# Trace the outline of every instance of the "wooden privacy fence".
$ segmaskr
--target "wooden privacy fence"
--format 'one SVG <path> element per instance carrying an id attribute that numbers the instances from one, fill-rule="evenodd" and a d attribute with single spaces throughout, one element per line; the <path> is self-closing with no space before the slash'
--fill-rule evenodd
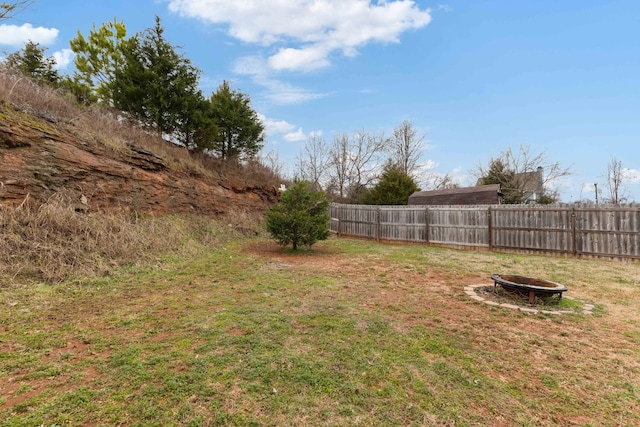
<path id="1" fill-rule="evenodd" d="M 635 205 L 623 207 L 609 206 L 561 206 L 515 205 L 441 206 L 380 206 L 335 204 L 330 207 L 330 231 L 343 236 L 353 236 L 381 240 L 431 243 L 445 245 L 562 253 L 568 254 L 640 259 L 640 206 Z"/>

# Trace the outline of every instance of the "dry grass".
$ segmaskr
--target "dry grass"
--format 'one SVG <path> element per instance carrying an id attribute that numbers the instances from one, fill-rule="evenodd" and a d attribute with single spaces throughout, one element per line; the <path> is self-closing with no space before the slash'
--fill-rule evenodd
<path id="1" fill-rule="evenodd" d="M 48 86 L 39 84 L 22 75 L 0 69 L 0 99 L 4 100 L 24 109 L 31 109 L 46 114 L 48 118 L 52 119 L 56 118 L 68 120 L 78 115 L 79 108 L 76 103 L 66 96 Z"/>
<path id="2" fill-rule="evenodd" d="M 237 233 L 252 234 L 259 228 L 255 215 L 244 212 L 230 212 L 222 223 L 203 218 L 167 216 L 161 218 L 152 216 L 140 217 L 123 212 L 94 212 L 86 213 L 76 212 L 72 189 L 62 189 L 46 202 L 27 199 L 17 210 L 0 204 L 0 284 L 24 278 L 55 282 L 77 277 L 87 277 L 106 274 L 117 267 L 137 262 L 149 262 L 162 254 L 179 252 L 215 243 L 220 235 Z M 113 110 L 97 105 L 89 107 L 77 104 L 69 94 L 35 82 L 26 77 L 0 69 L 0 95 L 12 120 L 32 126 L 44 124 L 54 133 L 74 135 L 85 144 L 99 147 L 108 153 L 127 156 L 133 146 L 149 151 L 161 158 L 170 169 L 193 176 L 207 177 L 226 185 L 242 186 L 277 185 L 283 181 L 258 161 L 242 164 L 191 153 L 184 148 L 170 143 L 142 129 L 121 121 Z"/>
<path id="3" fill-rule="evenodd" d="M 169 253 L 184 255 L 218 243 L 239 233 L 256 229 L 256 216 L 243 212 L 232 212 L 223 223 L 206 218 L 193 216 L 144 216 L 123 212 L 76 212 L 72 198 L 65 193 L 58 193 L 41 206 L 27 202 L 17 208 L 0 208 L 0 285 L 16 280 L 33 279 L 50 283 L 74 278 L 78 279 L 107 274 L 118 267 L 138 263 L 149 263 Z"/>
<path id="4" fill-rule="evenodd" d="M 196 175 L 218 176 L 214 171 L 206 168 L 200 161 L 196 161 L 186 149 L 166 142 L 138 127 L 132 126 L 119 120 L 115 112 L 108 108 L 99 105 L 85 106 L 77 104 L 69 94 L 35 82 L 26 77 L 14 73 L 0 72 L 0 99 L 4 100 L 19 109 L 49 121 L 77 136 L 84 142 L 98 144 L 120 153 L 129 151 L 131 145 L 146 149 L 165 159 L 169 159 L 169 167 Z"/>

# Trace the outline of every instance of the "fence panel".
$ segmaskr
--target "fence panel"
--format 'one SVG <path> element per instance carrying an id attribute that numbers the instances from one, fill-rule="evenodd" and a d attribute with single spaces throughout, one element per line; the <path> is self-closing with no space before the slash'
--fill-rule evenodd
<path id="1" fill-rule="evenodd" d="M 426 213 L 424 207 L 406 206 L 408 207 L 388 206 L 379 206 L 379 225 L 380 225 L 378 238 L 385 240 L 393 240 L 413 242 L 426 242 Z"/>
<path id="2" fill-rule="evenodd" d="M 569 207 L 553 207 L 509 206 L 503 205 L 492 208 L 492 246 L 498 248 L 552 252 L 573 252 L 573 210 Z"/>
<path id="3" fill-rule="evenodd" d="M 465 246 L 489 246 L 488 217 L 489 210 L 488 206 L 444 206 L 434 207 L 430 206 L 424 209 L 428 212 L 429 243 L 447 244 Z"/>
<path id="4" fill-rule="evenodd" d="M 369 238 L 377 238 L 377 210 L 372 208 L 371 206 L 360 205 L 343 205 L 340 210 L 341 214 L 340 223 L 340 233 L 346 235 Z"/>
<path id="5" fill-rule="evenodd" d="M 600 206 L 481 205 L 477 206 L 379 206 L 332 204 L 330 210 L 330 230 L 336 234 L 376 239 L 436 243 L 446 245 L 483 247 L 519 250 L 565 253 L 569 254 L 635 258 L 640 260 L 640 206 L 636 205 L 626 207 Z"/>
<path id="6" fill-rule="evenodd" d="M 618 257 L 640 257 L 640 208 L 609 208 L 605 210 L 596 208 L 576 208 L 576 230 L 577 252 L 582 254 L 611 256 Z"/>

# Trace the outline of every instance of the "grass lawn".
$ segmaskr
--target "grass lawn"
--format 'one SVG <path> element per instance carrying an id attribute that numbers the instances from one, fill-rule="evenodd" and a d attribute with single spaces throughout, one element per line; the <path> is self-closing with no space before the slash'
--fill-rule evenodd
<path id="1" fill-rule="evenodd" d="M 215 247 L 190 259 L 165 259 L 154 266 L 130 268 L 103 278 L 50 285 L 29 283 L 0 287 L 0 426 L 78 425 L 213 426 L 625 426 L 640 425 L 640 267 L 639 263 L 469 251 L 333 238 L 315 245 L 312 250 L 293 253 L 262 239 L 239 240 Z M 594 314 L 529 314 L 473 301 L 463 290 L 466 284 L 488 283 L 492 273 L 515 274 L 557 281 L 569 286 L 567 307 L 594 304 Z"/>

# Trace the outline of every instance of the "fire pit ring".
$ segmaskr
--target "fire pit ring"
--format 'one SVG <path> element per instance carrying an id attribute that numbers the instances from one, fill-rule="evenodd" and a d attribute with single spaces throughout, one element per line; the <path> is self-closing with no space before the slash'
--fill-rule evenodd
<path id="1" fill-rule="evenodd" d="M 494 286 L 500 285 L 504 288 L 517 291 L 528 293 L 529 303 L 533 304 L 536 296 L 550 296 L 558 293 L 560 300 L 562 297 L 562 293 L 568 290 L 566 286 L 549 280 L 537 279 L 515 275 L 510 275 L 494 274 L 490 276 L 494 282 Z"/>

